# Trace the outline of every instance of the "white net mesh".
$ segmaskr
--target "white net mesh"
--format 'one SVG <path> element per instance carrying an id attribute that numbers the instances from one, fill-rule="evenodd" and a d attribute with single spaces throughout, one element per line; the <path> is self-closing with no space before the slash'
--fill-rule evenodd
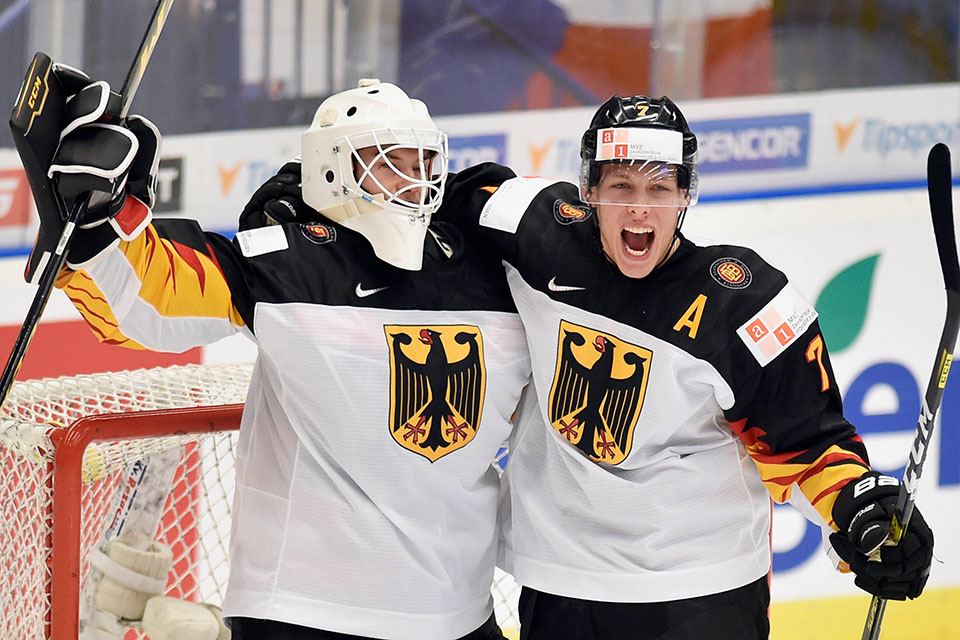
<path id="1" fill-rule="evenodd" d="M 113 439 L 96 438 L 82 451 L 80 494 L 67 499 L 79 503 L 80 518 L 78 526 L 54 517 L 53 487 L 59 476 L 53 465 L 69 427 L 85 416 L 124 413 L 141 417 L 154 410 L 195 408 L 187 413 L 207 417 L 217 406 L 243 403 L 253 367 L 249 364 L 194 365 L 50 379 L 15 383 L 0 413 L 0 567 L 0 638 L 31 640 L 72 637 L 51 624 L 52 592 L 70 594 L 76 607 L 79 590 L 90 573 L 86 558 L 114 519 L 134 462 L 155 455 L 180 457 L 154 537 L 173 549 L 174 563 L 165 595 L 221 606 L 228 576 L 228 549 L 237 424 L 207 433 L 184 435 L 180 415 L 147 423 L 125 419 Z M 519 590 L 508 575 L 499 573 L 492 589 L 498 619 L 508 635 L 516 636 L 516 602 Z M 59 546 L 66 531 L 79 549 L 79 576 L 62 578 L 63 570 L 54 571 L 52 555 L 55 526 Z M 58 547 L 57 562 L 59 567 L 69 553 Z M 87 422 L 84 429 L 97 429 L 96 422 Z M 142 637 L 133 630 L 126 638 Z M 72 581 L 72 591 L 63 585 Z"/>
<path id="2" fill-rule="evenodd" d="M 0 509 L 0 542 L 3 552 L 0 592 L 6 594 L 0 607 L 0 638 L 44 639 L 50 635 L 53 527 L 71 526 L 53 520 L 54 461 L 60 440 L 70 425 L 84 416 L 193 407 L 209 407 L 243 402 L 252 368 L 249 364 L 230 365 L 196 365 L 21 382 L 15 383 L 0 414 Z M 155 538 L 174 548 L 175 560 L 167 594 L 196 601 L 221 602 L 227 573 L 227 546 L 234 463 L 234 431 L 225 431 L 199 435 L 158 435 L 178 431 L 176 423 L 167 423 L 149 433 L 131 433 L 118 440 L 94 441 L 82 453 L 80 504 L 81 521 L 71 534 L 77 538 L 82 560 L 100 540 L 115 508 L 116 496 L 131 463 L 163 451 L 180 450 L 179 462 Z M 88 576 L 88 564 L 80 560 L 80 585 Z"/>

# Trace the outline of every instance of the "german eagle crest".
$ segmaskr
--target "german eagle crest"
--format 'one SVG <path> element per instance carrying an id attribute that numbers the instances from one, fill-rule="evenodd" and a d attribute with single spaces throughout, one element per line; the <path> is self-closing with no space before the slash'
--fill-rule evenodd
<path id="1" fill-rule="evenodd" d="M 395 441 L 403 447 L 428 459 L 432 462 L 463 447 L 475 437 L 482 414 L 486 378 L 482 336 L 478 327 L 468 325 L 420 326 L 385 325 L 385 332 L 390 352 L 391 375 L 390 430 Z"/>
<path id="2" fill-rule="evenodd" d="M 634 432 L 643 403 L 653 354 L 650 350 L 623 341 L 611 335 L 561 320 L 559 335 L 557 365 L 549 399 L 549 416 L 552 426 L 569 442 L 594 461 L 616 465 L 623 461 L 631 450 Z"/>

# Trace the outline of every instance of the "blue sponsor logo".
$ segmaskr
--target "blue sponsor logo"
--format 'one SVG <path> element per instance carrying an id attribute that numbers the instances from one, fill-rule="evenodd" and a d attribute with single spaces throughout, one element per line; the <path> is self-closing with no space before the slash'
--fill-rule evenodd
<path id="1" fill-rule="evenodd" d="M 924 153 L 937 142 L 943 142 L 954 145 L 960 137 L 960 121 L 946 121 L 903 123 L 891 123 L 881 120 L 869 119 L 864 122 L 863 129 L 862 149 L 867 152 L 877 152 L 881 157 L 896 151 L 906 151 L 913 154 Z"/>
<path id="2" fill-rule="evenodd" d="M 485 162 L 506 163 L 506 134 L 494 134 L 492 135 L 453 137 L 449 137 L 449 172 L 458 172 L 469 167 Z"/>
<path id="3" fill-rule="evenodd" d="M 810 113 L 706 121 L 694 123 L 691 127 L 698 139 L 698 169 L 703 173 L 754 171 L 806 167 L 808 163 L 810 132 Z"/>

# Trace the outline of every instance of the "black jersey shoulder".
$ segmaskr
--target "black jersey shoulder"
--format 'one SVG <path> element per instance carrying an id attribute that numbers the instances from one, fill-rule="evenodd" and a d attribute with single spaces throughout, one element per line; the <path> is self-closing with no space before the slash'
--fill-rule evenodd
<path id="1" fill-rule="evenodd" d="M 705 294 L 711 295 L 729 308 L 728 315 L 732 318 L 745 320 L 755 313 L 786 285 L 787 277 L 783 272 L 771 265 L 753 250 L 742 246 L 722 244 L 699 246 L 685 239 L 681 245 L 678 257 L 682 267 L 678 271 L 687 273 L 691 281 L 697 283 Z"/>
<path id="2" fill-rule="evenodd" d="M 498 186 L 505 181 L 517 177 L 513 170 L 505 166 L 490 162 L 479 164 L 449 175 L 445 184 L 445 198 L 440 208 L 449 203 L 466 201 L 474 191 Z"/>
<path id="3" fill-rule="evenodd" d="M 238 256 L 229 270 L 224 269 L 242 315 L 248 320 L 258 302 L 273 303 L 296 302 L 329 306 L 346 306 L 396 310 L 414 309 L 444 311 L 474 310 L 515 312 L 501 264 L 490 256 L 471 247 L 453 225 L 435 223 L 425 238 L 423 267 L 416 271 L 396 268 L 378 259 L 364 236 L 328 220 L 310 225 L 286 224 L 281 228 L 287 245 L 258 255 Z M 235 239 L 233 255 L 239 254 L 239 241 Z M 257 230 L 257 234 L 278 232 Z"/>
<path id="4" fill-rule="evenodd" d="M 731 350 L 739 351 L 742 346 L 735 332 L 764 308 L 788 284 L 786 275 L 771 265 L 750 248 L 732 245 L 697 246 L 684 238 L 675 255 L 647 280 L 646 287 L 650 295 L 662 302 L 649 312 L 655 316 L 648 321 L 656 324 L 656 335 L 698 357 L 713 361 L 729 359 Z"/>
<path id="5" fill-rule="evenodd" d="M 475 227 L 481 211 L 492 194 L 506 181 L 517 176 L 511 169 L 494 163 L 482 163 L 449 176 L 446 182 L 442 203 L 433 217 L 434 221 L 449 222 L 469 231 Z"/>
<path id="6" fill-rule="evenodd" d="M 786 276 L 748 248 L 730 245 L 698 246 L 683 237 L 674 255 L 647 277 L 638 279 L 625 276 L 603 253 L 594 212 L 582 222 L 559 221 L 557 211 L 565 205 L 576 206 L 575 187 L 566 183 L 557 183 L 539 193 L 518 227 L 519 247 L 510 263 L 529 287 L 563 304 L 607 317 L 681 347 L 696 356 L 706 358 L 723 350 L 737 329 L 774 297 L 787 284 Z"/>
<path id="7" fill-rule="evenodd" d="M 515 204 L 508 201 L 495 203 L 501 207 L 518 207 L 509 213 L 519 218 L 514 233 L 491 234 L 505 249 L 502 254 L 509 261 L 519 263 L 529 259 L 541 261 L 548 256 L 562 262 L 570 260 L 576 261 L 580 255 L 595 257 L 599 250 L 599 238 L 596 232 L 596 214 L 594 209 L 580 202 L 578 188 L 571 183 L 559 181 L 546 185 L 528 201 Z"/>

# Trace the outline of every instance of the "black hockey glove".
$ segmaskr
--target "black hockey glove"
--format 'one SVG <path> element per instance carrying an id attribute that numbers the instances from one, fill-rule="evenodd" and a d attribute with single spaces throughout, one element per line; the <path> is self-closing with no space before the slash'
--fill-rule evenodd
<path id="1" fill-rule="evenodd" d="M 259 228 L 265 226 L 292 222 L 309 223 L 316 222 L 319 214 L 302 201 L 301 178 L 301 161 L 297 159 L 283 165 L 276 175 L 267 180 L 253 195 L 241 213 L 238 225 L 238 231 Z"/>
<path id="2" fill-rule="evenodd" d="M 56 63 L 43 53 L 37 53 L 28 69 L 21 92 L 10 119 L 11 131 L 37 205 L 40 221 L 36 242 L 28 261 L 25 278 L 35 283 L 41 267 L 60 241 L 67 214 L 78 200 L 90 197 L 90 205 L 79 223 L 81 228 L 96 229 L 89 232 L 78 232 L 67 260 L 73 264 L 97 253 L 120 237 L 128 239 L 140 231 L 150 219 L 149 207 L 153 198 L 160 141 L 155 127 L 143 118 L 132 116 L 121 122 L 119 118 L 120 96 L 110 91 L 106 82 L 94 82 L 82 71 Z M 125 200 L 127 192 L 137 196 L 142 202 L 133 201 L 128 205 Z"/>
<path id="3" fill-rule="evenodd" d="M 830 536 L 830 542 L 841 558 L 848 563 L 856 576 L 855 584 L 867 592 L 886 599 L 901 600 L 918 597 L 922 592 L 930 572 L 934 539 L 933 534 L 918 509 L 914 510 L 905 534 L 896 546 L 885 544 L 895 509 L 900 483 L 894 478 L 868 470 L 860 479 L 850 482 L 842 489 L 832 510 L 833 517 L 840 530 Z"/>
<path id="4" fill-rule="evenodd" d="M 133 195 L 149 208 L 154 204 L 161 137 L 155 126 L 147 119 L 134 114 L 121 122 L 119 118 L 119 96 L 111 92 L 106 82 L 96 82 L 85 87 L 68 102 L 64 127 L 59 144 L 48 172 L 65 204 L 70 210 L 79 198 L 90 198 L 90 204 L 79 224 L 81 228 L 90 228 L 112 219 L 123 209 L 127 195 Z M 116 225 L 120 237 L 129 236 L 133 230 L 124 225 Z"/>
<path id="5" fill-rule="evenodd" d="M 38 52 L 28 67 L 19 96 L 10 117 L 11 133 L 33 194 L 39 216 L 39 228 L 33 250 L 27 262 L 25 277 L 29 282 L 37 282 L 41 267 L 54 252 L 62 235 L 67 209 L 48 174 L 67 123 L 75 120 L 73 114 L 93 96 L 98 100 L 105 98 L 107 103 L 96 109 L 115 114 L 119 107 L 119 97 L 102 91 L 102 87 L 84 92 L 86 88 L 94 84 L 86 74 L 69 66 L 58 64 L 45 54 Z M 68 105 L 73 102 L 73 113 L 68 116 Z M 72 100 L 83 92 L 84 98 Z"/>

